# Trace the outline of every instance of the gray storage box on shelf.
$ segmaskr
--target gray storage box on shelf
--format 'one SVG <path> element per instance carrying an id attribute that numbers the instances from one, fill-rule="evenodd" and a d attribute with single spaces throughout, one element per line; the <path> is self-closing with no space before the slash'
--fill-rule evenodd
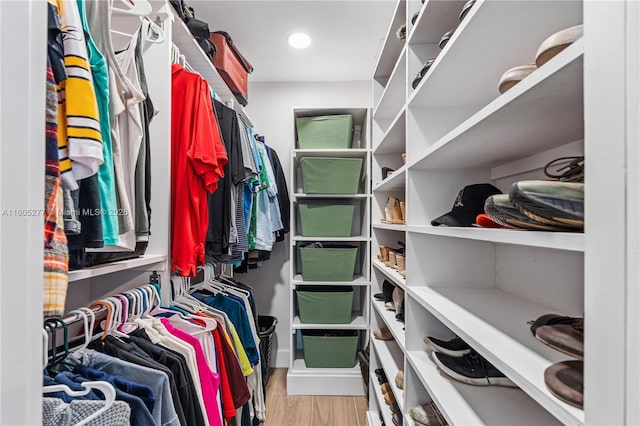
<path id="1" fill-rule="evenodd" d="M 347 149 L 352 147 L 353 133 L 353 117 L 348 113 L 347 115 L 338 115 L 307 117 L 300 117 L 296 118 L 296 126 L 298 138 L 298 146 L 302 149 Z"/>
<path id="2" fill-rule="evenodd" d="M 302 203 L 298 205 L 300 217 L 301 229 L 302 236 L 307 237 L 347 237 L 351 236 L 355 209 L 355 205 L 351 204 L 340 204 Z"/>
<path id="3" fill-rule="evenodd" d="M 302 171 L 303 192 L 310 194 L 358 194 L 363 158 L 339 158 L 317 157 L 304 157 L 300 160 Z"/>
<path id="4" fill-rule="evenodd" d="M 345 246 L 339 247 L 322 247 L 321 248 L 311 247 L 300 247 L 300 252 L 302 275 L 303 280 L 308 281 L 324 281 L 328 282 L 345 281 L 352 281 L 354 274 L 358 248 Z"/>
<path id="5" fill-rule="evenodd" d="M 305 363 L 308 368 L 353 368 L 356 364 L 356 355 L 358 344 L 358 335 L 356 331 L 334 330 L 302 330 L 302 336 L 304 357 Z"/>
<path id="6" fill-rule="evenodd" d="M 352 308 L 354 293 L 353 287 L 337 286 L 304 286 L 297 289 L 296 293 L 300 322 L 306 324 L 347 324 L 351 322 L 352 318 Z"/>

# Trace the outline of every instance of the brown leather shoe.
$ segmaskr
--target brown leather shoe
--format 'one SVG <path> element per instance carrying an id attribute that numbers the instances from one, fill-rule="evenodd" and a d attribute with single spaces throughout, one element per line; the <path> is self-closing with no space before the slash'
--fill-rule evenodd
<path id="1" fill-rule="evenodd" d="M 544 375 L 545 384 L 550 392 L 556 397 L 566 403 L 579 408 L 583 408 L 583 388 L 584 384 L 583 375 L 583 361 L 574 361 L 560 362 L 552 365 L 545 370 Z"/>
<path id="2" fill-rule="evenodd" d="M 574 324 L 560 324 L 543 326 L 536 329 L 536 338 L 545 344 L 565 354 L 573 357 L 582 360 L 584 355 L 584 319 Z"/>

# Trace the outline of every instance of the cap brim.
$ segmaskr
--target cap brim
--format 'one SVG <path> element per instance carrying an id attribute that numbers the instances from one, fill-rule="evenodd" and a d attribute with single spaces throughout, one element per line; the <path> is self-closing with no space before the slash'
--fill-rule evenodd
<path id="1" fill-rule="evenodd" d="M 472 227 L 475 223 L 475 219 L 476 215 L 472 213 L 467 213 L 460 209 L 455 210 L 457 211 L 451 211 L 431 221 L 431 226 L 442 226 L 440 225 L 455 227 Z"/>

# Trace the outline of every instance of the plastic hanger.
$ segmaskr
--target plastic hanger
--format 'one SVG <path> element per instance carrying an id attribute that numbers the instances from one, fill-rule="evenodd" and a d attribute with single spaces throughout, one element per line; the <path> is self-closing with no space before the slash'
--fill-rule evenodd
<path id="1" fill-rule="evenodd" d="M 92 310 L 83 307 L 69 312 L 69 315 L 73 314 L 78 316 L 82 316 L 83 320 L 85 341 L 83 345 L 78 348 L 81 350 L 87 348 L 93 336 L 93 329 L 95 322 L 95 315 Z M 89 323 L 89 318 L 88 311 L 91 315 L 91 323 Z"/>
<path id="2" fill-rule="evenodd" d="M 123 4 L 125 8 L 114 7 L 113 3 L 111 6 L 111 11 L 114 12 L 126 15 L 143 16 L 147 16 L 151 13 L 153 9 L 151 3 L 146 0 L 119 0 L 118 4 Z"/>
<path id="3" fill-rule="evenodd" d="M 56 385 L 44 386 L 42 390 L 43 393 L 64 392 L 68 395 L 73 397 L 84 396 L 94 389 L 101 391 L 105 398 L 105 405 L 94 413 L 83 419 L 74 425 L 77 426 L 82 426 L 87 424 L 105 412 L 112 406 L 116 399 L 116 393 L 114 388 L 110 383 L 103 381 L 87 381 L 80 384 L 86 389 L 81 391 L 75 391 L 71 389 L 66 385 L 60 384 Z"/>
<path id="4" fill-rule="evenodd" d="M 48 364 L 48 334 L 47 330 L 44 328 L 42 329 L 43 339 L 43 369 L 47 369 L 46 368 Z"/>

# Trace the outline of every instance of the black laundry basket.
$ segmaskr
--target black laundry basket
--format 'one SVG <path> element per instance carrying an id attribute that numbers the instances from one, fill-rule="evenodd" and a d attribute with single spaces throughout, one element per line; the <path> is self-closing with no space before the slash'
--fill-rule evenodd
<path id="1" fill-rule="evenodd" d="M 271 360 L 273 343 L 273 338 L 276 326 L 278 321 L 276 317 L 264 315 L 258 315 L 258 334 L 260 339 L 260 343 L 259 347 L 261 356 L 262 376 L 263 386 L 265 392 L 269 378 Z"/>

